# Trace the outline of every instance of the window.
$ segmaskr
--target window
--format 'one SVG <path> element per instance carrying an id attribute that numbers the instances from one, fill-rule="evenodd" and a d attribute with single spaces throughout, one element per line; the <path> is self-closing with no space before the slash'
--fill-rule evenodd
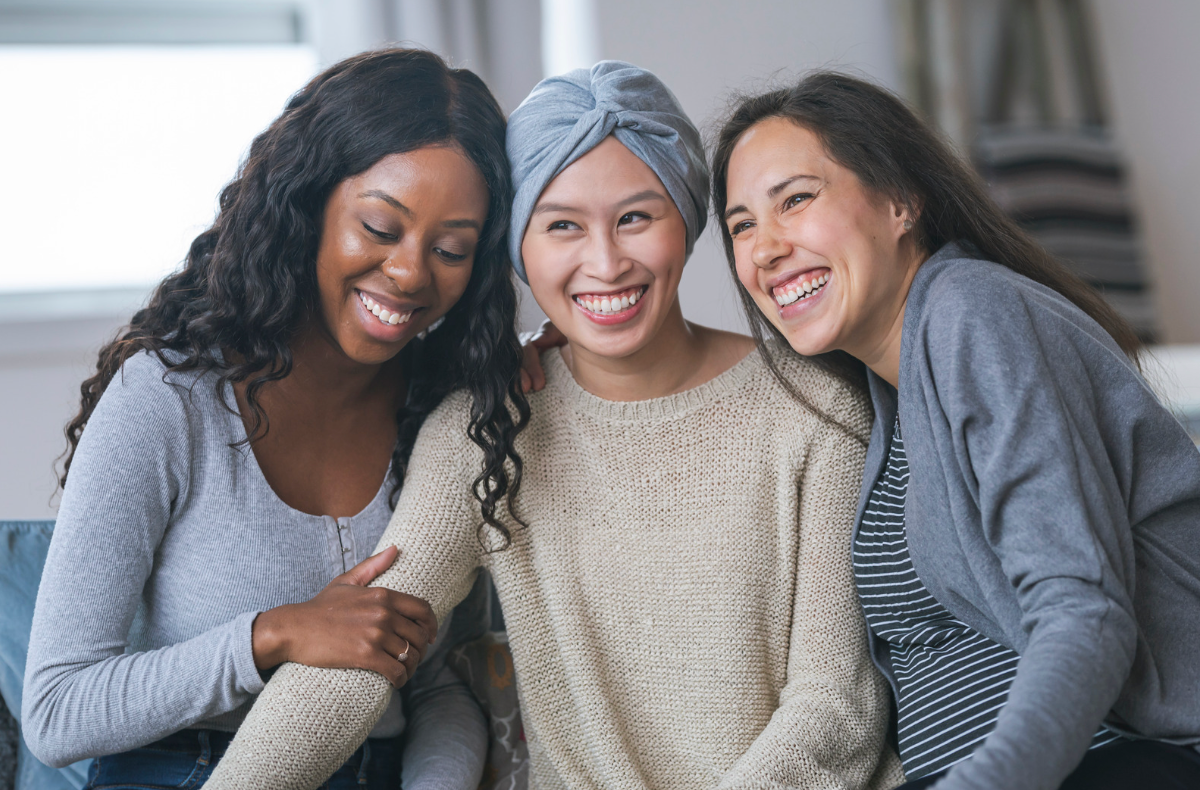
<path id="1" fill-rule="evenodd" d="M 311 47 L 296 43 L 228 45 L 0 45 L 0 74 L 5 75 L 4 110 L 0 128 L 0 205 L 0 293 L 139 289 L 142 293 L 181 263 L 192 238 L 214 220 L 218 192 L 233 176 L 253 137 L 278 115 L 288 97 L 316 72 L 317 56 Z"/>

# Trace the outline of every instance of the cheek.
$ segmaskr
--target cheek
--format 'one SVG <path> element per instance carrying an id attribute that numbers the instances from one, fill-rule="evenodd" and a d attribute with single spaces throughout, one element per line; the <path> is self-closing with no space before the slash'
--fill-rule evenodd
<path id="1" fill-rule="evenodd" d="M 648 269 L 656 278 L 677 281 L 681 278 L 684 264 L 686 260 L 686 233 L 681 229 L 665 228 L 659 232 L 649 233 L 632 238 L 627 248 L 628 254 Z"/>
<path id="2" fill-rule="evenodd" d="M 555 245 L 543 239 L 526 238 L 522 246 L 522 254 L 529 286 L 535 300 L 548 315 L 555 309 L 556 302 L 560 301 L 574 268 L 570 261 L 570 249 L 561 245 Z"/>
<path id="3" fill-rule="evenodd" d="M 434 275 L 437 285 L 437 289 L 442 298 L 442 313 L 447 312 L 459 301 L 469 286 L 474 267 L 480 265 L 477 259 L 470 264 L 466 264 L 455 267 L 436 267 Z"/>

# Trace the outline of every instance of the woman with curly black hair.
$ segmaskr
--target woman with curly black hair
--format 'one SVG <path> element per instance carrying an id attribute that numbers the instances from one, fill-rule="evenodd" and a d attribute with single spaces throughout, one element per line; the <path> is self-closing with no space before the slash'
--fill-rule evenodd
<path id="1" fill-rule="evenodd" d="M 182 270 L 166 279 L 120 337 L 101 350 L 97 372 L 82 386 L 82 408 L 69 425 L 61 509 L 38 597 L 25 682 L 23 731 L 33 753 L 53 766 L 95 756 L 89 785 L 198 786 L 208 776 L 273 668 L 285 662 L 378 672 L 399 688 L 424 664 L 330 786 L 395 785 L 402 769 L 405 787 L 475 788 L 482 768 L 487 734 L 477 706 L 439 661 L 448 643 L 471 632 L 470 618 L 448 618 L 440 628 L 424 600 L 366 585 L 396 559 L 395 548 L 367 558 L 388 523 L 418 430 L 427 414 L 452 390 L 466 390 L 472 403 L 468 434 L 486 458 L 474 489 L 483 523 L 496 524 L 496 505 L 519 488 L 521 464 L 511 445 L 529 413 L 515 380 L 522 354 L 512 329 L 516 302 L 504 246 L 511 194 L 502 111 L 479 78 L 424 51 L 388 50 L 351 57 L 314 78 L 254 142 L 238 177 L 223 190 L 215 224 L 194 240 Z"/>

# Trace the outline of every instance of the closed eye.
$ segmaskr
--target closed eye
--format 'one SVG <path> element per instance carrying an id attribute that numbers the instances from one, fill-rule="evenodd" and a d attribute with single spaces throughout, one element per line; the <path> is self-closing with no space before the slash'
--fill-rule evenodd
<path id="1" fill-rule="evenodd" d="M 364 221 L 362 224 L 364 228 L 373 236 L 381 241 L 390 242 L 396 241 L 399 237 L 395 234 L 389 233 L 375 228 L 366 222 Z"/>
<path id="2" fill-rule="evenodd" d="M 434 251 L 438 256 L 451 263 L 464 261 L 469 255 L 465 253 L 461 254 L 452 252 L 444 249 L 435 247 Z"/>

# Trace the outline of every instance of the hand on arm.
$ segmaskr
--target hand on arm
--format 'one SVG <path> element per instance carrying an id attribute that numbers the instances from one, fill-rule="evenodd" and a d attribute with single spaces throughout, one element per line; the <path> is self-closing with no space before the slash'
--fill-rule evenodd
<path id="1" fill-rule="evenodd" d="M 280 666 L 257 700 L 205 788 L 212 790 L 232 788 L 315 788 L 336 771 L 361 744 L 386 708 L 393 688 L 386 678 L 372 671 L 311 667 L 287 662 Z M 482 552 L 475 529 L 480 520 L 478 506 L 470 490 L 482 459 L 464 433 L 469 420 L 470 396 L 454 393 L 427 419 L 413 450 L 404 487 L 391 523 L 380 542 L 380 548 L 403 546 L 403 551 L 368 589 L 402 590 L 429 603 L 435 615 L 443 618 L 471 589 Z"/>
<path id="2" fill-rule="evenodd" d="M 382 675 L 396 688 L 401 687 L 414 671 L 437 633 L 437 621 L 429 605 L 421 599 L 382 587 L 368 588 L 368 584 L 391 566 L 399 553 L 397 547 L 389 546 L 382 551 L 335 578 L 317 596 L 306 602 L 282 606 L 259 614 L 253 625 L 252 640 L 255 664 L 261 672 L 288 661 L 314 667 L 366 669 Z"/>

